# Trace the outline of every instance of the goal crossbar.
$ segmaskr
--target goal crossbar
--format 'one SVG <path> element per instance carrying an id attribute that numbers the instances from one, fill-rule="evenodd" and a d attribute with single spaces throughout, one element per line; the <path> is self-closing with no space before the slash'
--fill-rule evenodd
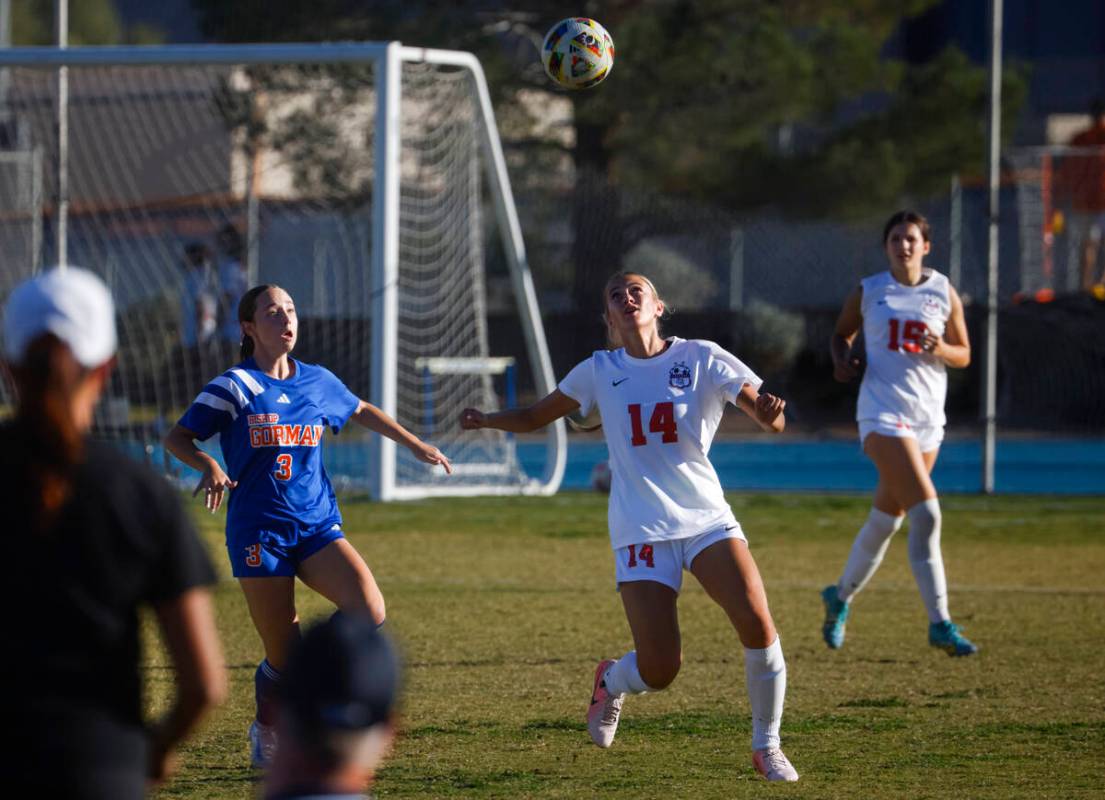
<path id="1" fill-rule="evenodd" d="M 556 387 L 520 226 L 485 77 L 479 61 L 470 53 L 404 46 L 396 41 L 322 44 L 251 44 L 82 47 L 21 47 L 0 49 L 0 67 L 68 68 L 73 67 L 202 67 L 226 65 L 325 64 L 371 64 L 375 75 L 376 113 L 374 123 L 374 190 L 372 194 L 372 307 L 373 357 L 370 401 L 397 418 L 396 358 L 399 293 L 400 123 L 403 109 L 401 72 L 404 64 L 443 65 L 468 72 L 474 91 L 479 143 L 489 191 L 519 313 L 536 393 L 544 396 Z M 372 459 L 376 467 L 370 488 L 375 497 L 382 500 L 431 495 L 498 493 L 552 494 L 558 489 L 566 463 L 566 433 L 562 420 L 547 427 L 546 461 L 542 478 L 508 486 L 449 486 L 447 480 L 416 488 L 397 486 L 395 442 L 374 436 Z"/>

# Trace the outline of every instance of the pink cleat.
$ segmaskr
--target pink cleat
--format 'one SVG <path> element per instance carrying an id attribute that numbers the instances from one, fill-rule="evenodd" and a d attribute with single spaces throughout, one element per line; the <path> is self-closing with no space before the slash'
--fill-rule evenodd
<path id="1" fill-rule="evenodd" d="M 613 695 L 607 691 L 603 678 L 608 668 L 614 664 L 614 660 L 607 659 L 600 662 L 595 671 L 594 685 L 587 717 L 588 730 L 593 741 L 598 746 L 604 748 L 610 747 L 615 737 L 624 696 L 623 694 Z"/>
<path id="2" fill-rule="evenodd" d="M 789 761 L 785 754 L 779 748 L 769 748 L 753 751 L 753 764 L 757 772 L 769 781 L 776 781 L 795 782 L 799 780 L 799 775 Z"/>

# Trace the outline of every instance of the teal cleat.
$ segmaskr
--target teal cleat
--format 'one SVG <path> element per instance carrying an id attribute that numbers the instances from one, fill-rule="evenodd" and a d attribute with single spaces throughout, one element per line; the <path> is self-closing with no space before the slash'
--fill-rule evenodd
<path id="1" fill-rule="evenodd" d="M 944 650 L 949 656 L 969 656 L 978 652 L 978 647 L 960 633 L 958 627 L 949 620 L 929 625 L 929 642 L 931 646 Z"/>
<path id="2" fill-rule="evenodd" d="M 831 585 L 822 590 L 821 595 L 825 608 L 825 619 L 822 630 L 824 641 L 830 649 L 838 649 L 844 644 L 846 622 L 848 617 L 850 607 L 849 603 L 839 600 L 836 585 Z"/>

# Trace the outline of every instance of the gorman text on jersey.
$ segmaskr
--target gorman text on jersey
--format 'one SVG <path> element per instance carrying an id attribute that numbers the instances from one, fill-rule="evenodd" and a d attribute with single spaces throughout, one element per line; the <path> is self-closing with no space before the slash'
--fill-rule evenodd
<path id="1" fill-rule="evenodd" d="M 318 447 L 324 431 L 323 425 L 278 424 L 279 414 L 257 414 L 248 416 L 250 448 L 294 446 Z"/>

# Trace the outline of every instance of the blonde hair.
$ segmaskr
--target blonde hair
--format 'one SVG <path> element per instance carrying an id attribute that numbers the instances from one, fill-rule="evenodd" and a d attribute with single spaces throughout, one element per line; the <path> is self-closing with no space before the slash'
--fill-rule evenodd
<path id="1" fill-rule="evenodd" d="M 602 294 L 603 311 L 602 318 L 606 328 L 607 349 L 614 350 L 623 346 L 616 332 L 609 319 L 607 301 L 610 289 L 616 284 L 626 282 L 631 278 L 638 279 L 648 287 L 658 302 L 662 304 L 666 313 L 670 310 L 667 303 L 660 295 L 652 281 L 642 273 L 630 271 L 620 271 L 611 275 L 605 283 Z M 660 322 L 657 318 L 657 331 L 660 332 Z"/>

